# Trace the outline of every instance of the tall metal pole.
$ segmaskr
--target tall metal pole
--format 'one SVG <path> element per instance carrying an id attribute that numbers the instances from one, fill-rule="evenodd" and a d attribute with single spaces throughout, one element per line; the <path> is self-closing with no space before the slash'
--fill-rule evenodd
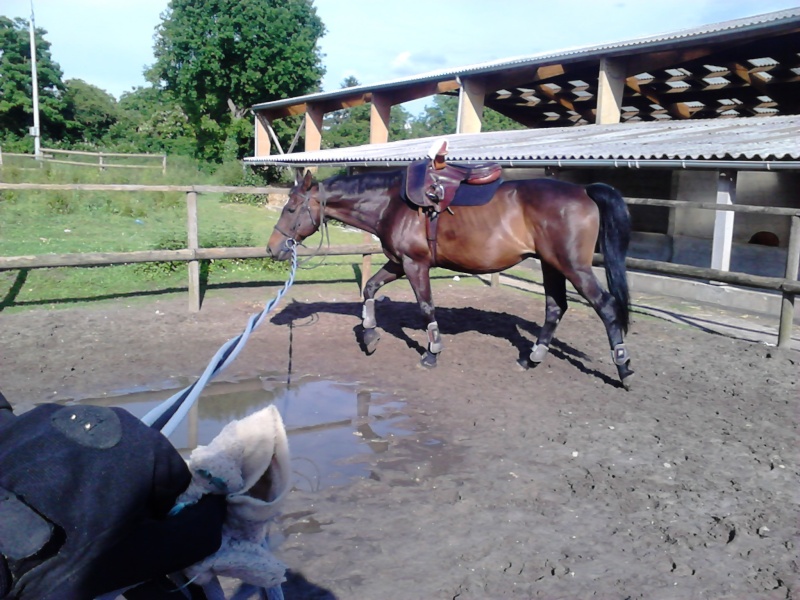
<path id="1" fill-rule="evenodd" d="M 34 19 L 33 0 L 31 0 L 30 37 L 31 65 L 32 81 L 33 117 L 33 126 L 30 131 L 34 139 L 34 155 L 37 160 L 41 160 L 40 130 L 39 113 L 38 85 L 37 68 L 37 59 L 35 41 L 35 28 Z"/>

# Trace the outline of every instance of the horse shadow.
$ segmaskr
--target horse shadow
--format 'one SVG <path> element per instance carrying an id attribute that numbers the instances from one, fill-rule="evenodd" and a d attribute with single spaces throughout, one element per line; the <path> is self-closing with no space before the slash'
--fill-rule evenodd
<path id="1" fill-rule="evenodd" d="M 541 329 L 540 325 L 512 314 L 490 311 L 472 307 L 460 307 L 452 308 L 437 306 L 436 317 L 441 335 L 453 335 L 474 332 L 508 341 L 518 352 L 518 365 L 532 366 L 528 358 Z M 406 330 L 417 330 L 424 341 L 425 323 L 416 302 L 395 301 L 385 296 L 376 302 L 376 318 L 381 331 L 403 342 L 422 358 L 428 348 L 409 335 Z M 294 300 L 271 319 L 271 323 L 278 325 L 290 325 L 315 319 L 319 313 L 351 316 L 358 322 L 353 328 L 355 340 L 367 355 L 366 349 L 362 341 L 364 329 L 361 323 L 362 302 L 358 301 L 350 302 L 302 302 Z M 555 359 L 566 361 L 584 374 L 593 376 L 614 387 L 622 387 L 620 382 L 589 366 L 591 358 L 571 345 L 556 338 L 551 342 L 550 353 Z"/>
<path id="2" fill-rule="evenodd" d="M 281 586 L 285 600 L 337 600 L 336 595 L 331 591 L 311 582 L 307 579 L 302 574 L 290 569 L 286 573 L 286 580 Z"/>

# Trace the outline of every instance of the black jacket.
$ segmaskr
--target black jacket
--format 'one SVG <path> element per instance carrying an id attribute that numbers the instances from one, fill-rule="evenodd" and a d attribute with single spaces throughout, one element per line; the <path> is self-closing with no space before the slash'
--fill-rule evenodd
<path id="1" fill-rule="evenodd" d="M 0 403 L 0 598 L 81 600 L 164 575 L 187 566 L 214 552 L 219 547 L 225 498 L 215 497 L 186 509 L 174 517 L 167 516 L 178 495 L 186 489 L 191 477 L 183 458 L 159 431 L 149 428 L 123 409 L 86 406 L 41 405 L 18 417 L 10 417 Z"/>

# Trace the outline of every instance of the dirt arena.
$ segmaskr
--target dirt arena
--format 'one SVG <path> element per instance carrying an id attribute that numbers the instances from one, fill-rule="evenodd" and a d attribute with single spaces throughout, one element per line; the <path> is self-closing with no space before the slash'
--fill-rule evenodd
<path id="1" fill-rule="evenodd" d="M 550 356 L 538 369 L 522 371 L 515 362 L 527 353 L 543 318 L 543 297 L 516 289 L 485 287 L 471 280 L 436 282 L 437 315 L 446 348 L 436 369 L 427 371 L 417 366 L 425 334 L 409 285 L 399 282 L 386 288 L 389 298 L 378 303 L 377 316 L 384 335 L 374 356 L 364 357 L 354 339 L 361 311 L 354 289 L 340 285 L 296 285 L 223 378 L 238 379 L 275 371 L 354 382 L 401 399 L 412 435 L 391 437 L 389 451 L 364 457 L 372 474 L 348 486 L 290 493 L 280 526 L 286 537 L 278 553 L 291 569 L 286 598 L 425 599 L 540 598 L 553 599 L 800 599 L 798 552 L 800 518 L 798 353 L 736 339 L 636 313 L 627 339 L 636 376 L 631 392 L 618 386 L 601 322 L 588 308 L 574 303 L 558 329 Z M 43 401 L 66 401 L 194 380 L 220 345 L 238 333 L 277 287 L 209 292 L 200 314 L 188 315 L 185 297 L 154 301 L 125 301 L 89 308 L 4 314 L 0 320 L 2 392 L 20 407 Z"/>

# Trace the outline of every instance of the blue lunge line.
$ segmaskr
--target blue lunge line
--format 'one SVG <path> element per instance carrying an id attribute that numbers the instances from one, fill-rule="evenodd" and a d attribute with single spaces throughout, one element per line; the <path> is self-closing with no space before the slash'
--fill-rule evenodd
<path id="1" fill-rule="evenodd" d="M 197 399 L 207 383 L 226 368 L 236 357 L 244 347 L 252 331 L 256 329 L 277 303 L 286 293 L 293 283 L 297 266 L 297 260 L 296 241 L 289 239 L 286 243 L 292 253 L 290 276 L 283 287 L 274 298 L 267 303 L 264 309 L 258 313 L 251 316 L 245 329 L 241 334 L 225 343 L 216 353 L 199 379 L 188 387 L 172 396 L 147 413 L 142 419 L 145 424 L 161 431 L 165 436 L 169 436 L 183 419 Z"/>

